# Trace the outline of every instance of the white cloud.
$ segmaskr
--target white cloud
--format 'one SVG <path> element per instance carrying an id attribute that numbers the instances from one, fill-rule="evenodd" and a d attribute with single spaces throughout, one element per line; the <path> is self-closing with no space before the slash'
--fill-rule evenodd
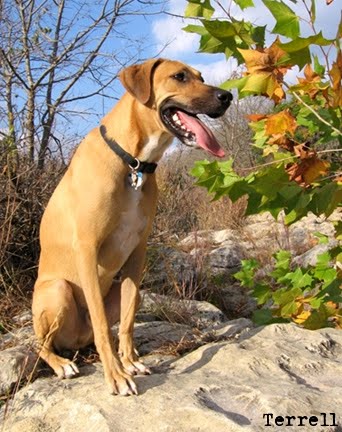
<path id="1" fill-rule="evenodd" d="M 237 63 L 235 59 L 231 59 L 227 61 L 224 57 L 224 59 L 205 64 L 206 63 L 191 63 L 191 66 L 200 71 L 206 83 L 213 85 L 219 85 L 231 77 L 233 73 L 237 68 Z"/>
<path id="2" fill-rule="evenodd" d="M 192 22 L 182 18 L 187 5 L 186 0 L 169 0 L 168 4 L 170 15 L 155 20 L 152 25 L 152 34 L 157 44 L 158 49 L 162 51 L 162 56 L 180 60 L 185 62 L 202 72 L 207 83 L 217 85 L 230 78 L 237 68 L 237 63 L 235 59 L 226 60 L 224 54 L 204 54 L 196 53 L 199 47 L 199 35 L 185 32 L 181 29 Z M 322 30 L 325 37 L 334 39 L 342 8 L 337 4 L 342 0 L 334 0 L 331 5 L 327 6 L 325 1 L 321 0 L 317 3 L 316 20 L 316 31 Z M 231 13 L 235 19 L 249 21 L 258 26 L 266 25 L 271 31 L 275 24 L 275 20 L 270 12 L 264 5 L 262 0 L 254 0 L 255 8 L 246 8 L 243 12 L 232 2 Z M 304 5 L 300 3 L 294 4 L 289 0 L 284 0 L 301 18 L 308 18 L 307 12 Z M 287 73 L 286 78 L 289 83 L 297 83 L 298 68 L 295 68 Z M 300 23 L 303 37 L 313 33 L 306 21 L 301 19 Z M 267 31 L 266 36 L 266 45 L 270 45 L 278 36 Z M 215 16 L 222 18 L 222 11 L 216 7 Z M 313 50 L 322 60 L 322 54 L 315 46 Z M 286 38 L 280 38 L 285 42 Z"/>
<path id="3" fill-rule="evenodd" d="M 168 57 L 178 57 L 182 58 L 188 54 L 196 51 L 198 47 L 199 38 L 198 34 L 188 33 L 181 29 L 187 25 L 182 18 L 172 17 L 168 17 L 157 20 L 152 24 L 152 32 L 157 43 L 157 47 L 158 51 L 162 51 L 162 55 Z"/>

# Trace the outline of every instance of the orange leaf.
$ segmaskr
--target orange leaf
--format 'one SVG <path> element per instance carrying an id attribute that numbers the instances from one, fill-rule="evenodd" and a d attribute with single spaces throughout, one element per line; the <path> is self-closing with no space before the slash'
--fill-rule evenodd
<path id="1" fill-rule="evenodd" d="M 329 162 L 321 160 L 317 158 L 314 158 L 310 160 L 307 161 L 310 161 L 303 175 L 306 184 L 310 184 L 315 180 L 322 175 L 326 174 L 330 165 Z"/>
<path id="2" fill-rule="evenodd" d="M 270 47 L 265 49 L 258 49 L 254 50 L 248 49 L 238 49 L 245 61 L 247 69 L 246 75 L 251 76 L 246 83 L 244 90 L 249 91 L 254 91 L 258 93 L 265 94 L 272 98 L 276 103 L 285 98 L 285 93 L 281 87 L 284 75 L 291 67 L 288 63 L 288 54 L 278 46 L 279 42 L 277 38 Z"/>
<path id="3" fill-rule="evenodd" d="M 333 64 L 329 73 L 332 80 L 332 88 L 334 92 L 333 104 L 333 108 L 334 107 L 342 106 L 342 87 L 341 83 L 342 77 L 342 52 L 340 49 L 338 52 L 336 61 Z"/>
<path id="4" fill-rule="evenodd" d="M 246 115 L 246 118 L 252 122 L 257 122 L 266 118 L 267 118 L 267 115 L 259 114 L 249 114 L 251 115 Z"/>
<path id="5" fill-rule="evenodd" d="M 299 144 L 294 147 L 294 151 L 295 155 L 299 157 L 301 159 L 306 159 L 311 158 L 316 156 L 316 152 L 309 147 L 306 143 L 301 143 L 303 144 Z"/>
<path id="6" fill-rule="evenodd" d="M 276 145 L 289 151 L 293 151 L 294 148 L 297 143 L 283 134 L 275 134 L 268 140 L 268 144 L 272 145 Z"/>
<path id="7" fill-rule="evenodd" d="M 308 319 L 311 314 L 311 311 L 309 310 L 303 310 L 302 312 L 295 317 L 294 316 L 293 321 L 297 323 L 298 324 L 302 324 Z"/>
<path id="8" fill-rule="evenodd" d="M 299 162 L 293 163 L 287 165 L 286 170 L 289 175 L 290 180 L 297 182 L 300 186 L 305 187 L 309 186 L 312 182 L 322 175 L 327 173 L 328 169 L 330 165 L 327 161 L 323 161 L 317 158 L 316 154 L 312 150 L 313 156 L 303 159 Z"/>
<path id="9" fill-rule="evenodd" d="M 290 133 L 292 136 L 294 133 L 297 128 L 297 124 L 296 120 L 290 113 L 288 109 L 267 117 L 266 124 L 266 134 L 269 135 Z"/>
<path id="10" fill-rule="evenodd" d="M 319 75 L 313 70 L 310 64 L 307 64 L 304 69 L 304 75 L 306 79 L 306 81 L 311 82 L 319 82 L 321 79 Z"/>

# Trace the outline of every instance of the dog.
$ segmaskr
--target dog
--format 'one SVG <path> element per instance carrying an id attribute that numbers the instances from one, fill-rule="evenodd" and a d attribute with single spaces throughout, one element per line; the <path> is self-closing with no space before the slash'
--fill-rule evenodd
<path id="1" fill-rule="evenodd" d="M 79 373 L 76 363 L 57 354 L 61 349 L 78 349 L 94 342 L 102 363 L 106 382 L 112 394 L 130 395 L 139 393 L 133 377 L 136 373 L 149 374 L 150 370 L 140 361 L 133 343 L 133 329 L 135 316 L 139 303 L 139 285 L 144 266 L 147 241 L 156 210 L 157 190 L 155 171 L 158 161 L 176 136 L 184 145 L 199 147 L 218 157 L 223 157 L 224 153 L 211 131 L 196 115 L 203 114 L 215 118 L 223 115 L 232 101 L 231 93 L 206 84 L 198 71 L 180 62 L 163 59 L 153 59 L 125 68 L 119 76 L 126 92 L 113 109 L 102 119 L 100 128 L 93 129 L 79 145 L 66 172 L 51 197 L 43 215 L 40 228 L 41 251 L 37 279 L 34 288 L 32 305 L 34 330 L 39 343 L 39 355 L 60 378 L 71 378 Z M 110 326 L 120 321 L 118 347 L 114 342 Z M 120 281 L 114 278 L 120 271 Z"/>

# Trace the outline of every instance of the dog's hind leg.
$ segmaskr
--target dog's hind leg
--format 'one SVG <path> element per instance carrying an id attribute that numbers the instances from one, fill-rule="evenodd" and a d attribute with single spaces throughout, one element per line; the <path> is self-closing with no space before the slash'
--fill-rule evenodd
<path id="1" fill-rule="evenodd" d="M 79 373 L 77 366 L 72 361 L 59 356 L 55 352 L 55 348 L 70 348 L 75 346 L 80 340 L 82 330 L 84 340 L 89 336 L 85 334 L 88 333 L 91 338 L 91 329 L 87 332 L 87 324 L 85 319 L 80 316 L 73 294 L 71 286 L 64 280 L 55 280 L 36 284 L 33 299 L 33 322 L 34 328 L 39 344 L 39 355 L 54 371 L 61 378 L 71 378 Z"/>

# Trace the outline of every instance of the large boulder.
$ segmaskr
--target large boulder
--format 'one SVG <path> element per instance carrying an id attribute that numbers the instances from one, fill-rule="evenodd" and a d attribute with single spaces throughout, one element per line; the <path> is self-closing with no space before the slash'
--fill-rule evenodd
<path id="1" fill-rule="evenodd" d="M 336 431 L 341 430 L 342 400 L 342 332 L 332 329 L 313 331 L 305 330 L 291 324 L 276 324 L 266 327 L 247 330 L 225 340 L 205 345 L 175 361 L 167 368 L 155 368 L 152 376 L 140 376 L 136 378 L 140 394 L 136 397 L 116 397 L 109 395 L 103 381 L 102 367 L 99 363 L 81 368 L 81 377 L 64 382 L 52 377 L 39 379 L 22 389 L 0 414 L 5 432 L 57 431 L 70 432 L 78 431 L 125 432 L 130 431 L 143 432 L 218 431 L 241 432 L 264 431 L 268 420 L 274 426 L 269 430 L 285 430 L 275 427 L 290 421 L 294 427 L 290 430 L 313 431 L 313 426 L 309 424 L 309 420 L 317 425 L 316 430 Z M 309 417 L 300 420 L 299 416 Z"/>

